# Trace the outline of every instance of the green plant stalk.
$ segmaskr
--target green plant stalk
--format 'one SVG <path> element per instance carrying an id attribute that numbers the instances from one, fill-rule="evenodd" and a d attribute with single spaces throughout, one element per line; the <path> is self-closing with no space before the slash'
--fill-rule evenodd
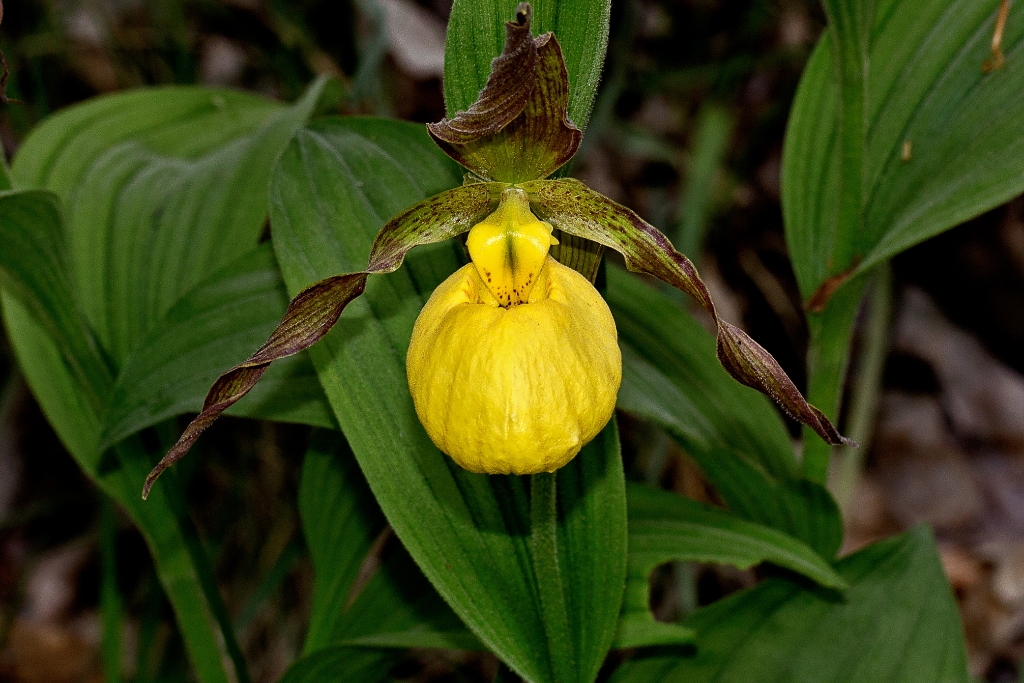
<path id="1" fill-rule="evenodd" d="M 562 683 L 577 679 L 573 643 L 569 629 L 558 554 L 558 510 L 556 477 L 555 473 L 538 473 L 531 476 L 531 525 L 532 531 L 531 546 L 537 585 L 549 648 L 553 680 Z"/>
<path id="2" fill-rule="evenodd" d="M 865 169 L 867 82 L 873 4 L 872 0 L 822 0 L 829 20 L 829 34 L 836 57 L 837 79 L 840 93 L 837 132 L 840 153 L 839 224 L 833 243 L 829 271 L 832 277 L 838 277 L 856 264 L 864 231 L 862 222 L 864 201 L 863 192 Z M 808 355 L 808 400 L 833 420 L 838 420 L 841 395 L 849 358 L 849 345 L 864 285 L 861 277 L 860 284 L 845 282 L 828 298 L 822 314 L 809 314 L 810 341 Z M 825 484 L 827 480 L 831 447 L 822 442 L 810 430 L 804 429 L 804 475 L 818 483 Z"/>
<path id="3" fill-rule="evenodd" d="M 123 506 L 144 537 L 154 559 L 159 579 L 175 613 L 179 627 L 199 680 L 203 683 L 250 683 L 249 674 L 204 548 L 184 502 L 184 493 L 177 477 L 169 477 L 161 490 L 145 502 L 138 495 L 138 482 L 143 480 L 152 462 L 151 454 L 146 451 L 138 436 L 132 436 L 114 447 L 114 454 L 120 466 L 100 476 L 97 483 Z"/>
<path id="4" fill-rule="evenodd" d="M 117 582 L 116 536 L 117 531 L 113 505 L 109 497 L 101 493 L 101 599 L 102 621 L 102 653 L 105 683 L 118 683 L 121 679 L 121 644 L 123 617 L 123 608 Z"/>
<path id="5" fill-rule="evenodd" d="M 859 443 L 861 448 L 841 447 L 831 489 L 844 515 L 848 512 L 854 490 L 861 475 L 865 453 L 870 441 L 880 392 L 883 373 L 889 346 L 889 334 L 892 311 L 892 272 L 888 262 L 878 270 L 868 294 L 868 310 L 863 332 L 863 342 L 856 367 L 847 422 L 847 435 Z"/>
<path id="6" fill-rule="evenodd" d="M 162 651 L 158 653 L 157 634 L 162 622 L 162 616 L 166 603 L 165 597 L 156 574 L 152 573 L 147 580 L 144 590 L 142 614 L 139 622 L 137 640 L 136 675 L 134 683 L 149 683 L 154 680 L 158 663 L 155 658 L 161 655 Z"/>
<path id="7" fill-rule="evenodd" d="M 820 409 L 831 418 L 837 418 L 850 357 L 850 343 L 866 282 L 864 277 L 847 283 L 835 293 L 822 313 L 808 315 L 808 324 L 810 335 L 807 363 L 808 373 L 807 396 L 809 402 Z M 826 484 L 832 447 L 825 443 L 810 429 L 805 427 L 803 431 L 803 472 L 805 477 L 820 484 Z"/>

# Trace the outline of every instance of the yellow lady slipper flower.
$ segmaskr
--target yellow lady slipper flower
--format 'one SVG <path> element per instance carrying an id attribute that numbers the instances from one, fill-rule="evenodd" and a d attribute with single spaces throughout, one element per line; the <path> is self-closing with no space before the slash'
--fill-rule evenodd
<path id="1" fill-rule="evenodd" d="M 504 191 L 498 209 L 470 231 L 467 244 L 472 260 L 436 288 L 417 319 L 407 357 L 407 375 L 417 414 L 434 443 L 460 465 L 473 472 L 525 474 L 554 471 L 567 463 L 603 428 L 612 415 L 621 378 L 621 358 L 614 321 L 606 303 L 586 278 L 551 258 L 547 252 L 554 242 L 551 225 L 538 220 L 531 212 L 525 192 L 514 188 Z"/>
<path id="2" fill-rule="evenodd" d="M 219 377 L 207 395 L 202 411 L 146 479 L 143 498 L 162 471 L 185 455 L 203 430 L 254 386 L 271 362 L 308 348 L 332 329 L 347 304 L 363 292 L 368 276 L 397 271 L 409 249 L 465 234 L 472 262 L 438 286 L 416 321 L 407 357 L 407 375 L 417 414 L 435 444 L 462 466 L 475 472 L 527 474 L 556 470 L 567 463 L 611 418 L 621 378 L 621 360 L 615 326 L 607 305 L 586 278 L 549 257 L 553 226 L 590 246 L 563 248 L 560 257 L 587 269 L 597 263 L 604 246 L 622 253 L 628 269 L 657 277 L 690 295 L 718 324 L 718 360 L 735 379 L 773 398 L 793 417 L 810 426 L 830 445 L 856 444 L 840 434 L 821 411 L 809 404 L 773 357 L 740 329 L 718 318 L 713 301 L 692 263 L 661 233 L 633 212 L 570 178 L 549 178 L 578 151 L 583 134 L 568 118 L 569 82 L 564 57 L 553 33 L 531 36 L 529 4 L 520 2 L 514 20 L 506 24 L 506 44 L 478 98 L 469 108 L 426 128 L 445 153 L 468 170 L 476 181 L 438 194 L 402 211 L 379 230 L 364 271 L 338 274 L 313 283 L 294 297 L 277 329 L 253 355 Z M 487 216 L 496 199 L 499 208 Z"/>

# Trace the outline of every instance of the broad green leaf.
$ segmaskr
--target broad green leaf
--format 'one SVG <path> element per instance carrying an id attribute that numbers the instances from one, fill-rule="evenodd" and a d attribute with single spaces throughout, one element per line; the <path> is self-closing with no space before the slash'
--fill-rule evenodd
<path id="1" fill-rule="evenodd" d="M 98 97 L 50 116 L 32 131 L 20 147 L 12 168 L 15 186 L 49 187 L 62 197 L 69 197 L 96 160 L 113 147 L 128 141 L 139 141 L 158 154 L 167 154 L 192 159 L 207 153 L 233 140 L 258 130 L 270 116 L 282 110 L 280 103 L 235 90 L 174 86 L 162 88 L 143 89 Z"/>
<path id="2" fill-rule="evenodd" d="M 620 268 L 610 266 L 607 270 L 607 299 L 615 317 L 624 359 L 624 374 L 619 396 L 619 408 L 650 418 L 662 410 L 672 413 L 656 419 L 661 424 L 671 421 L 679 424 L 677 436 L 690 451 L 733 450 L 750 459 L 767 472 L 777 477 L 793 477 L 798 471 L 790 437 L 777 412 L 768 399 L 754 390 L 736 383 L 715 359 L 715 338 L 676 302 Z"/>
<path id="3" fill-rule="evenodd" d="M 635 484 L 627 489 L 629 505 L 629 547 L 630 569 L 647 567 L 648 572 L 656 566 L 670 560 L 709 562 L 731 565 L 740 569 L 746 569 L 762 562 L 767 562 L 803 575 L 825 587 L 843 589 L 846 584 L 828 562 L 806 545 L 778 531 L 748 522 L 728 512 L 699 503 L 673 493 Z"/>
<path id="4" fill-rule="evenodd" d="M 614 419 L 574 460 L 555 475 L 541 474 L 532 476 L 531 503 L 532 529 L 531 547 L 555 680 L 593 681 L 613 639 L 626 575 L 626 547 L 626 503 L 616 495 L 624 486 L 618 431 Z M 554 488 L 554 500 L 544 501 L 543 488 Z M 598 487 L 610 489 L 605 495 L 595 495 L 591 492 Z"/>
<path id="5" fill-rule="evenodd" d="M 611 0 L 535 0 L 532 4 L 533 35 L 554 32 L 563 52 L 569 78 L 569 118 L 581 131 L 586 128 L 603 65 L 608 39 Z M 450 117 L 469 108 L 485 86 L 491 70 L 491 61 L 501 53 L 505 40 L 505 22 L 513 20 L 518 4 L 517 0 L 496 0 L 492 2 L 480 2 L 476 0 L 455 0 L 449 20 L 446 45 L 444 86 L 447 112 Z"/>
<path id="6" fill-rule="evenodd" d="M 200 681 L 217 683 L 249 679 L 224 608 L 212 579 L 212 572 L 186 511 L 181 509 L 176 479 L 169 482 L 173 496 L 162 494 L 149 506 L 143 506 L 137 494 L 139 472 L 148 468 L 151 456 L 134 437 L 117 445 L 100 469 L 100 453 L 96 446 L 101 425 L 97 407 L 88 397 L 106 397 L 110 391 L 110 378 L 101 374 L 94 377 L 76 371 L 68 359 L 68 348 L 91 348 L 86 327 L 45 325 L 37 319 L 58 305 L 49 296 L 62 293 L 59 287 L 50 288 L 44 274 L 61 274 L 62 241 L 42 241 L 52 247 L 52 253 L 24 250 L 26 263 L 39 271 L 25 274 L 3 263 L 4 280 L 17 285 L 3 292 L 4 325 L 16 357 L 42 410 L 82 470 L 124 507 L 145 538 L 156 563 L 158 575 L 175 610 L 185 642 Z M 29 191 L 0 197 L 0 226 L 21 226 L 21 238 L 60 235 L 60 216 L 51 193 Z M 12 246 L 33 245 L 33 240 L 19 239 L 8 243 Z M 63 343 L 54 342 L 47 327 L 60 333 Z M 73 303 L 74 299 L 67 291 L 64 305 Z M 31 216 L 31 223 L 21 224 L 20 219 Z"/>
<path id="7" fill-rule="evenodd" d="M 695 641 L 696 635 L 693 629 L 678 624 L 656 621 L 650 612 L 647 603 L 640 604 L 641 598 L 647 599 L 649 572 L 642 574 L 631 574 L 627 577 L 626 598 L 612 645 L 612 649 L 626 649 L 662 646 L 681 646 L 692 645 Z"/>
<path id="8" fill-rule="evenodd" d="M 785 681 L 793 683 L 899 683 L 969 682 L 965 650 L 957 608 L 928 530 L 923 526 L 897 537 L 879 542 L 841 561 L 836 569 L 851 586 L 842 598 L 828 589 L 812 588 L 796 580 L 774 578 L 701 609 L 684 623 L 698 632 L 696 648 L 687 654 L 661 652 L 638 656 L 621 667 L 611 679 L 615 683 L 711 683 L 748 683 L 752 681 Z"/>
<path id="9" fill-rule="evenodd" d="M 730 513 L 701 504 L 673 493 L 634 484 L 627 488 L 629 507 L 629 571 L 626 593 L 614 646 L 618 648 L 691 644 L 694 633 L 690 627 L 656 622 L 649 610 L 649 576 L 656 567 L 670 561 L 688 561 L 727 564 L 744 570 L 764 561 L 800 573 L 826 587 L 845 588 L 845 582 L 825 560 L 806 545 L 776 530 L 748 522 Z"/>
<path id="10" fill-rule="evenodd" d="M 81 308 L 106 351 L 119 366 L 166 313 L 186 293 L 214 272 L 256 247 L 266 219 L 265 194 L 275 159 L 296 128 L 303 124 L 318 101 L 324 83 L 318 82 L 296 106 L 284 107 L 253 96 L 237 96 L 199 88 L 168 88 L 125 94 L 90 102 L 53 116 L 33 131 L 15 159 L 13 173 L 20 184 L 45 187 L 56 192 L 66 206 L 66 235 L 73 285 Z M 112 129 L 112 121 L 124 126 Z"/>
<path id="11" fill-rule="evenodd" d="M 1024 83 L 1024 72 L 1013 64 L 1024 39 L 1024 15 L 1011 11 L 1003 38 L 1003 49 L 1010 57 L 1003 68 L 987 72 L 999 0 L 969 1 L 827 0 L 830 32 L 819 44 L 807 66 L 796 96 L 787 131 L 782 170 L 782 196 L 787 238 L 799 286 L 808 305 L 810 338 L 808 396 L 831 417 L 838 411 L 854 321 L 866 279 L 859 276 L 907 248 L 1006 201 L 1024 191 L 1024 134 L 1015 123 L 1024 113 L 1019 93 Z M 804 452 L 807 475 L 823 482 L 828 472 L 828 449 L 809 441 Z"/>
<path id="12" fill-rule="evenodd" d="M 153 457 L 132 437 L 103 454 L 98 446 L 114 372 L 180 298 L 215 270 L 254 250 L 265 221 L 265 199 L 270 170 L 283 145 L 314 108 L 324 84 L 318 83 L 301 103 L 291 108 L 250 96 L 193 88 L 174 88 L 105 97 L 65 111 L 41 124 L 23 145 L 12 169 L 16 185 L 49 187 L 61 198 L 65 211 L 39 193 L 24 193 L 18 201 L 35 201 L 27 231 L 37 272 L 4 269 L 4 323 L 20 364 L 49 421 L 84 471 L 124 507 L 147 541 L 200 681 L 246 681 L 248 674 L 206 558 L 174 479 L 150 503 L 142 504 L 137 491 Z M 100 358 L 110 374 L 80 371 L 78 365 Z"/>
<path id="13" fill-rule="evenodd" d="M 842 527 L 837 506 L 823 487 L 800 479 L 789 436 L 771 404 L 760 394 L 733 381 L 713 357 L 715 338 L 669 298 L 618 268 L 607 268 L 607 297 L 617 323 L 623 355 L 623 379 L 617 406 L 662 427 L 685 448 L 732 510 L 746 519 L 784 531 L 807 544 L 826 557 L 833 557 L 842 540 Z"/>
<path id="14" fill-rule="evenodd" d="M 41 191 L 7 191 L 0 194 L 0 241 L 5 246 L 0 252 L 0 283 L 43 327 L 50 338 L 58 341 L 61 356 L 68 365 L 77 383 L 86 390 L 82 397 L 94 412 L 102 408 L 112 381 L 112 372 L 100 351 L 90 329 L 78 310 L 68 274 L 68 263 L 63 237 L 59 201 L 52 193 Z"/>
<path id="15" fill-rule="evenodd" d="M 1004 35 L 1005 68 L 984 74 L 981 68 L 990 55 L 998 1 L 928 0 L 913 3 L 885 0 L 877 2 L 870 30 L 864 123 L 866 146 L 864 150 L 862 220 L 856 230 L 838 220 L 840 201 L 840 144 L 836 136 L 839 98 L 835 81 L 835 47 L 827 36 L 821 40 L 804 73 L 789 122 L 783 160 L 783 202 L 787 238 L 801 291 L 808 299 L 829 279 L 853 267 L 860 274 L 903 250 L 1006 201 L 1024 191 L 1024 132 L 1016 123 L 1024 114 L 1024 102 L 1018 95 L 1024 85 L 1024 69 L 1018 68 L 1024 36 L 1024 13 L 1011 11 Z"/>
<path id="16" fill-rule="evenodd" d="M 521 478 L 478 475 L 463 471 L 435 448 L 417 420 L 407 388 L 404 360 L 414 320 L 430 291 L 462 263 L 460 245 L 452 241 L 412 252 L 401 271 L 369 279 L 364 296 L 352 302 L 333 331 L 309 351 L 326 393 L 372 491 L 396 533 L 429 580 L 480 641 L 524 677 L 536 681 L 553 681 L 540 603 L 530 547 L 529 501 Z M 325 120 L 300 131 L 282 157 L 271 191 L 272 223 L 276 253 L 291 292 L 327 275 L 362 269 L 377 231 L 389 217 L 430 195 L 459 184 L 459 171 L 436 149 L 419 126 L 379 120 Z M 625 572 L 625 537 L 624 493 L 618 449 L 605 449 L 601 440 L 587 447 L 560 475 L 559 550 L 573 548 L 567 575 L 589 577 L 563 596 L 570 609 L 600 609 L 567 617 L 591 621 L 573 637 L 580 681 L 595 676 L 613 635 Z"/>
<path id="17" fill-rule="evenodd" d="M 287 296 L 269 244 L 245 255 L 203 282 L 170 309 L 167 315 L 128 357 L 114 387 L 106 417 L 103 444 L 108 445 L 176 414 L 200 411 L 206 391 L 219 374 L 260 345 L 274 328 L 287 307 Z M 331 428 L 337 426 L 313 369 L 305 355 L 298 355 L 272 366 L 247 399 L 229 409 L 228 414 Z"/>

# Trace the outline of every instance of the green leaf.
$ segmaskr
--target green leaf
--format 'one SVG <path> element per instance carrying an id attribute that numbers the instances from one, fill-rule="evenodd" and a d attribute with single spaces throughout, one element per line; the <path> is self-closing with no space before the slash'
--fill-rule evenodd
<path id="1" fill-rule="evenodd" d="M 825 587 L 843 589 L 847 584 L 824 559 L 804 544 L 778 531 L 745 521 L 725 511 L 696 502 L 674 493 L 634 484 L 627 489 L 629 505 L 629 547 L 630 569 L 646 568 L 648 572 L 658 565 L 671 560 L 709 562 L 731 565 L 740 569 L 746 569 L 762 562 L 768 562 L 803 575 Z"/>
<path id="2" fill-rule="evenodd" d="M 685 448 L 732 510 L 745 519 L 779 529 L 807 543 L 823 556 L 833 557 L 842 540 L 842 523 L 835 503 L 822 487 L 800 479 L 789 436 L 774 409 L 763 396 L 734 382 L 712 357 L 715 338 L 669 298 L 620 269 L 608 267 L 606 296 L 617 323 L 623 356 L 623 378 L 617 406 L 662 427 Z"/>
<path id="3" fill-rule="evenodd" d="M 777 412 L 765 396 L 735 382 L 714 358 L 715 338 L 688 313 L 668 297 L 619 268 L 610 266 L 607 270 L 607 299 L 615 318 L 624 359 L 623 380 L 618 402 L 620 408 L 649 418 L 667 411 L 655 420 L 660 424 L 677 424 L 675 435 L 691 453 L 727 449 L 743 455 L 774 476 L 788 478 L 799 472 L 790 437 Z"/>
<path id="4" fill-rule="evenodd" d="M 395 662 L 394 658 L 373 649 L 354 647 L 335 647 L 316 652 L 301 659 L 292 665 L 280 680 L 280 683 L 335 683 L 339 681 L 358 681 L 362 683 L 376 683 L 383 680 Z"/>
<path id="5" fill-rule="evenodd" d="M 384 517 L 375 503 L 348 445 L 340 436 L 322 432 L 314 438 L 303 463 L 298 502 L 303 529 L 315 575 L 315 587 L 311 616 L 303 651 L 307 655 L 322 649 L 338 639 L 336 633 L 351 591 L 367 553 L 385 525 Z"/>
<path id="6" fill-rule="evenodd" d="M 649 576 L 656 567 L 670 561 L 689 561 L 725 564 L 745 569 L 765 561 L 800 573 L 826 587 L 845 588 L 846 583 L 825 560 L 806 545 L 778 531 L 745 521 L 727 512 L 698 503 L 679 495 L 632 483 L 627 489 L 629 505 L 629 571 L 626 594 L 614 647 L 620 648 L 692 644 L 695 631 L 688 627 L 656 622 L 649 610 Z"/>
<path id="7" fill-rule="evenodd" d="M 626 599 L 612 645 L 612 649 L 626 649 L 661 646 L 682 646 L 691 645 L 695 642 L 696 634 L 693 629 L 673 623 L 655 621 L 646 604 L 640 605 L 640 596 L 646 599 L 650 572 L 647 573 L 627 576 Z"/>
<path id="8" fill-rule="evenodd" d="M 879 542 L 841 561 L 836 569 L 851 584 L 843 599 L 827 589 L 811 588 L 796 580 L 773 578 L 752 589 L 737 593 L 695 613 L 685 624 L 698 632 L 696 651 L 686 655 L 661 652 L 634 658 L 619 669 L 611 679 L 615 683 L 665 682 L 718 683 L 781 680 L 797 683 L 890 683 L 970 682 L 958 612 L 929 531 L 921 526 L 898 537 Z"/>
<path id="9" fill-rule="evenodd" d="M 81 105 L 50 118 L 33 131 L 15 159 L 13 171 L 18 182 L 54 190 L 66 205 L 68 258 L 78 304 L 107 352 L 118 366 L 181 297 L 217 270 L 256 247 L 266 219 L 265 195 L 274 161 L 296 128 L 304 123 L 319 98 L 324 83 L 318 82 L 297 105 L 286 107 L 251 96 L 240 97 L 198 88 L 169 88 L 118 95 Z M 123 128 L 110 128 L 111 121 L 123 124 Z"/>
<path id="10" fill-rule="evenodd" d="M 521 675 L 535 681 L 553 681 L 537 586 L 530 549 L 528 499 L 520 478 L 478 475 L 465 472 L 435 448 L 417 420 L 408 391 L 404 360 L 414 320 L 430 291 L 460 265 L 461 247 L 451 241 L 412 252 L 403 269 L 368 281 L 366 294 L 352 303 L 333 332 L 309 351 L 326 393 L 372 491 L 394 529 L 427 578 L 480 640 Z M 389 217 L 425 197 L 458 184 L 460 175 L 418 126 L 376 119 L 324 120 L 299 133 L 281 160 L 271 193 L 273 239 L 285 279 L 292 291 L 329 274 L 359 270 L 379 229 Z M 589 445 L 559 476 L 560 499 L 559 552 L 572 548 L 571 576 L 587 576 L 564 597 L 574 619 L 591 621 L 573 635 L 580 681 L 595 675 L 612 638 L 625 569 L 624 534 L 624 494 L 618 449 L 606 449 L 600 440 Z"/>
<path id="11" fill-rule="evenodd" d="M 36 285 L 49 283 L 43 275 L 60 273 L 60 241 L 48 242 L 54 251 L 42 256 L 30 249 L 24 251 L 26 263 L 39 271 L 21 278 L 18 270 L 2 265 L 6 282 L 16 282 L 20 296 L 5 288 L 3 295 L 4 324 L 20 367 L 45 415 L 83 471 L 122 506 L 142 532 L 157 565 L 158 575 L 174 608 L 186 646 L 202 683 L 226 683 L 230 680 L 246 681 L 248 676 L 208 564 L 191 521 L 178 504 L 181 497 L 174 480 L 170 485 L 178 500 L 161 495 L 144 508 L 137 494 L 138 478 L 149 468 L 150 456 L 135 438 L 118 444 L 102 471 L 97 443 L 101 423 L 95 406 L 87 397 L 104 397 L 110 392 L 109 378 L 78 373 L 68 361 L 68 348 L 88 348 L 99 354 L 85 337 L 86 326 L 56 327 L 40 323 L 34 312 L 42 316 L 56 304 L 48 300 L 51 293 L 60 293 L 62 289 Z M 60 216 L 51 193 L 31 191 L 0 197 L 0 226 L 22 226 L 21 238 L 60 235 Z M 64 343 L 57 345 L 46 328 L 57 329 Z M 15 246 L 34 243 L 32 239 L 19 239 L 8 243 Z M 37 303 L 26 305 L 27 294 L 35 297 Z M 27 225 L 19 221 L 26 215 L 34 220 Z M 3 250 L 13 255 L 22 249 Z M 68 292 L 65 305 L 74 301 Z"/>
<path id="12" fill-rule="evenodd" d="M 625 556 L 625 505 L 613 496 L 588 495 L 588 489 L 604 483 L 615 492 L 624 486 L 617 428 L 614 420 L 571 463 L 556 474 L 542 473 L 531 477 L 531 548 L 553 672 L 554 680 L 593 681 L 613 638 L 626 574 L 625 562 L 619 563 L 617 558 Z M 600 507 L 614 505 L 610 510 Z"/>
<path id="13" fill-rule="evenodd" d="M 1004 202 L 1024 191 L 1024 131 L 1014 123 L 1024 115 L 1024 104 L 1018 94 L 1024 86 L 1024 70 L 1018 68 L 1024 36 L 1024 13 L 1010 11 L 1003 41 L 1007 68 L 985 74 L 981 68 L 990 55 L 998 0 L 984 2 L 928 0 L 911 4 L 887 0 L 877 3 L 869 37 L 869 74 L 866 84 L 862 219 L 857 230 L 837 219 L 840 197 L 840 145 L 837 138 L 839 97 L 835 80 L 835 42 L 825 38 L 819 43 L 802 78 L 788 126 L 783 163 L 783 204 L 788 242 L 801 292 L 809 298 L 830 279 L 855 266 L 854 273 L 862 273 L 905 249 Z M 839 27 L 844 45 L 856 40 L 844 26 Z"/>
<path id="14" fill-rule="evenodd" d="M 18 246 L 36 272 L 4 267 L 4 323 L 16 356 L 43 411 L 82 469 L 126 510 L 147 541 L 200 681 L 247 681 L 248 674 L 204 552 L 173 477 L 167 488 L 144 505 L 136 493 L 153 459 L 135 437 L 123 441 L 102 457 L 98 445 L 114 372 L 182 296 L 218 268 L 255 249 L 265 221 L 265 199 L 270 170 L 281 148 L 314 107 L 324 84 L 318 83 L 300 104 L 287 108 L 257 97 L 197 88 L 173 88 L 104 97 L 62 112 L 41 124 L 23 144 L 12 171 L 17 185 L 50 187 L 67 207 L 65 226 L 52 195 L 26 191 L 0 212 L 0 224 L 21 225 Z M 106 372 L 80 371 L 83 362 L 106 368 Z"/>
<path id="15" fill-rule="evenodd" d="M 629 270 L 654 276 L 690 295 L 715 321 L 717 328 L 717 354 L 720 362 L 736 380 L 771 397 L 792 417 L 811 428 L 828 444 L 854 444 L 842 436 L 820 410 L 809 404 L 773 357 L 739 328 L 719 318 L 710 295 L 692 263 L 675 249 L 666 237 L 631 210 L 616 203 L 573 179 L 529 181 L 521 185 L 538 217 L 564 232 L 599 243 L 622 254 Z"/>
<path id="16" fill-rule="evenodd" d="M 404 548 L 397 547 L 383 560 L 382 565 L 346 612 L 333 636 L 337 644 L 391 649 L 426 648 L 485 650 L 483 646 L 443 600 L 422 573 Z"/>
<path id="17" fill-rule="evenodd" d="M 9 191 L 0 193 L 0 240 L 5 246 L 0 252 L 0 283 L 9 295 L 16 296 L 21 305 L 32 314 L 51 339 L 58 340 L 61 357 L 68 365 L 77 383 L 86 390 L 82 397 L 92 411 L 101 410 L 112 382 L 112 372 L 102 355 L 88 325 L 79 312 L 68 275 L 67 255 L 63 239 L 59 201 L 52 193 L 41 191 Z"/>
<path id="18" fill-rule="evenodd" d="M 610 10 L 610 0 L 536 0 L 532 3 L 532 24 L 535 35 L 554 31 L 563 52 L 569 79 L 569 118 L 581 131 L 586 128 L 599 81 L 608 41 Z M 485 86 L 491 70 L 491 63 L 502 51 L 504 40 L 504 24 L 515 16 L 518 0 L 501 0 L 491 3 L 484 3 L 473 0 L 455 0 L 449 20 L 446 45 L 444 82 L 446 106 L 449 117 L 469 109 Z"/>
<path id="19" fill-rule="evenodd" d="M 999 1 L 918 2 L 831 0 L 826 4 L 832 23 L 827 39 L 822 39 L 809 61 L 795 99 L 787 131 L 782 168 L 782 199 L 787 240 L 801 292 L 808 304 L 810 336 L 808 396 L 831 417 L 838 412 L 854 321 L 867 272 L 905 249 L 1019 195 L 1024 188 L 1024 134 L 1015 123 L 1024 113 L 1019 93 L 1024 85 L 1024 71 L 1015 67 L 1024 39 L 1024 15 L 1011 11 L 1003 37 L 1003 49 L 1009 57 L 1004 68 L 987 72 Z M 804 449 L 807 475 L 823 482 L 828 470 L 828 449 L 809 441 Z"/>
<path id="20" fill-rule="evenodd" d="M 103 436 L 103 448 L 167 418 L 187 412 L 199 412 L 206 391 L 222 371 L 264 341 L 284 314 L 288 298 L 269 244 L 251 252 L 213 275 L 178 302 L 126 360 L 111 395 Z M 274 365 L 246 400 L 229 409 L 228 414 L 324 427 L 337 426 L 312 366 L 303 354 Z"/>
<path id="21" fill-rule="evenodd" d="M 392 649 L 418 647 L 481 649 L 481 645 L 439 596 L 403 549 L 391 553 L 352 601 L 351 594 L 368 552 L 384 529 L 385 520 L 362 475 L 350 448 L 339 434 L 323 432 L 316 436 L 304 460 L 299 497 L 300 515 L 316 578 L 312 615 L 303 651 L 305 655 L 343 645 Z M 379 655 L 386 659 L 395 659 L 392 653 Z"/>

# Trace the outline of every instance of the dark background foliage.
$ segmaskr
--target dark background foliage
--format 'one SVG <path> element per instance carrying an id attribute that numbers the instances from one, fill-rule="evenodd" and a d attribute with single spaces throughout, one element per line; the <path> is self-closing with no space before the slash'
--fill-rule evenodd
<path id="1" fill-rule="evenodd" d="M 803 0 L 625 0 L 614 5 L 609 55 L 594 117 L 572 172 L 603 193 L 636 209 L 694 257 L 725 314 L 764 344 L 801 386 L 807 331 L 782 232 L 779 173 L 786 119 L 802 68 L 825 23 L 819 4 Z M 901 255 L 895 261 L 894 324 L 873 445 L 846 514 L 848 550 L 924 521 L 934 525 L 945 567 L 960 602 L 974 674 L 992 681 L 1014 681 L 1024 649 L 1024 320 L 1024 205 L 1018 199 Z M 21 102 L 0 107 L 0 140 L 9 159 L 29 129 L 49 113 L 95 95 L 149 85 L 200 83 L 231 86 L 293 101 L 316 73 L 333 73 L 346 87 L 343 112 L 380 114 L 423 122 L 441 119 L 444 111 L 440 77 L 446 0 L 35 0 L 6 4 L 0 39 L 11 72 L 7 93 Z M 16 369 L 8 343 L 0 337 L 0 677 L 21 681 L 98 680 L 101 505 L 97 496 L 49 428 Z M 310 435 L 306 428 L 225 419 L 198 444 L 196 456 L 179 465 L 189 479 L 188 495 L 256 681 L 275 681 L 297 652 L 308 617 L 312 575 L 294 510 L 298 471 Z M 128 617 L 125 669 L 138 680 L 186 680 L 186 658 L 141 536 L 115 514 L 119 586 Z M 649 425 L 623 418 L 626 473 L 707 500 L 715 497 L 677 446 Z M 656 573 L 653 600 L 660 618 L 672 619 L 754 580 L 753 574 L 677 564 Z M 498 666 L 492 657 L 432 651 L 408 658 L 392 673 L 405 680 L 489 680 Z M 396 540 L 385 536 L 379 551 L 392 553 Z"/>

